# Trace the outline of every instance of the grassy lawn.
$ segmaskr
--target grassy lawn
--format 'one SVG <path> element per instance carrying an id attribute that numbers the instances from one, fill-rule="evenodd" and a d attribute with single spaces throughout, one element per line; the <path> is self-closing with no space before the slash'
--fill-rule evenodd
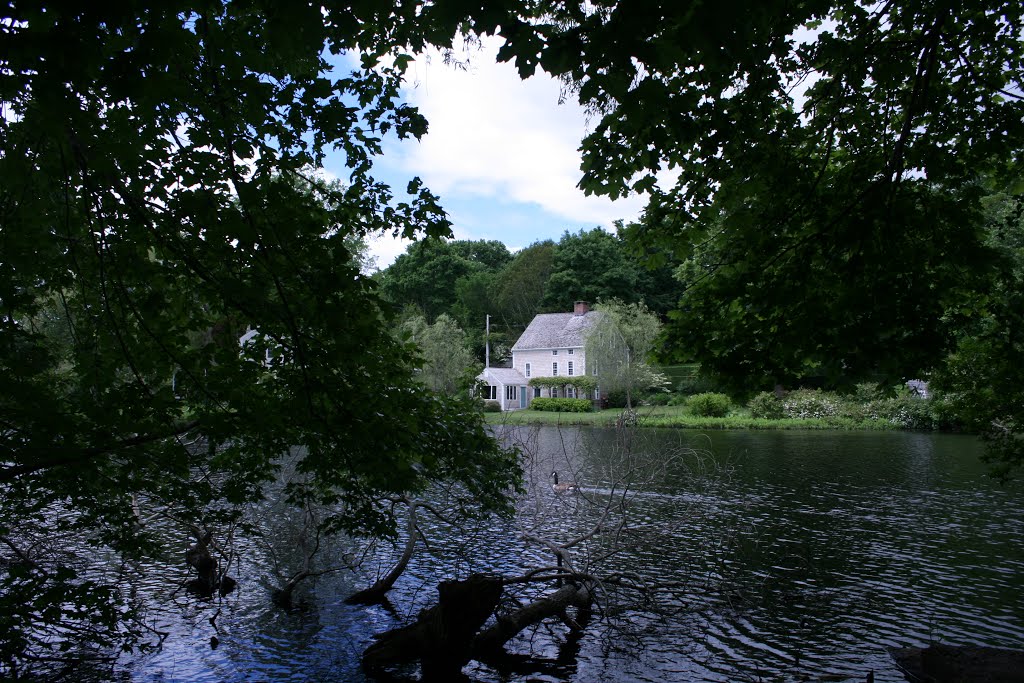
<path id="1" fill-rule="evenodd" d="M 785 430 L 802 429 L 833 430 L 837 429 L 858 430 L 893 430 L 895 426 L 883 420 L 872 420 L 858 421 L 847 418 L 813 419 L 756 419 L 740 413 L 721 418 L 699 417 L 688 414 L 684 406 L 650 406 L 637 408 L 639 426 L 706 430 L 721 429 L 781 429 Z M 598 426 L 614 426 L 623 411 L 619 408 L 587 413 L 567 413 L 545 412 L 526 409 L 503 413 L 485 413 L 486 421 L 491 424 L 591 425 Z"/>

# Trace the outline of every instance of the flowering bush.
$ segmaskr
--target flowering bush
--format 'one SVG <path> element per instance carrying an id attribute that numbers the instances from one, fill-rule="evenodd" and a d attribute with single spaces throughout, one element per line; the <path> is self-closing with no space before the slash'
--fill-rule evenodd
<path id="1" fill-rule="evenodd" d="M 883 420 L 895 426 L 906 429 L 934 429 L 936 425 L 936 419 L 932 412 L 932 406 L 931 401 L 907 397 L 898 397 L 873 401 L 866 405 L 866 417 L 872 419 Z"/>
<path id="2" fill-rule="evenodd" d="M 801 389 L 790 393 L 782 399 L 782 405 L 783 415 L 788 418 L 811 419 L 821 419 L 837 417 L 843 413 L 843 403 L 836 395 L 816 390 Z"/>

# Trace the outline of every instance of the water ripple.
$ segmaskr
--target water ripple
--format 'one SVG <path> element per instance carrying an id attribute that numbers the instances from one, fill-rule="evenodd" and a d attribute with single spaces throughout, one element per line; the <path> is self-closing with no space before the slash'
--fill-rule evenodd
<path id="1" fill-rule="evenodd" d="M 642 610 L 623 602 L 615 619 L 591 622 L 581 641 L 571 644 L 563 631 L 536 631 L 514 647 L 550 659 L 568 651 L 569 661 L 532 676 L 501 674 L 479 665 L 468 671 L 479 682 L 572 681 L 861 681 L 872 669 L 878 683 L 901 681 L 884 648 L 923 645 L 935 641 L 1024 648 L 1024 506 L 1020 489 L 1001 489 L 985 478 L 971 438 L 914 434 L 725 432 L 708 435 L 645 433 L 638 457 L 658 458 L 682 445 L 713 449 L 714 457 L 674 458 L 661 477 L 635 489 L 626 539 L 628 549 L 593 569 L 628 571 L 650 582 L 677 581 L 686 587 L 661 596 L 657 610 Z M 238 595 L 208 603 L 165 599 L 175 588 L 167 581 L 149 585 L 160 626 L 173 632 L 162 652 L 131 661 L 126 670 L 135 681 L 364 681 L 357 659 L 374 634 L 402 623 L 436 598 L 436 576 L 462 576 L 481 569 L 511 573 L 551 561 L 542 549 L 526 545 L 520 536 L 525 514 L 531 529 L 558 537 L 571 535 L 594 522 L 583 501 L 603 501 L 613 494 L 615 453 L 606 447 L 615 439 L 600 429 L 559 434 L 548 428 L 535 434 L 534 472 L 527 483 L 533 494 L 518 523 L 492 521 L 454 531 L 441 524 L 424 525 L 432 550 L 417 557 L 393 593 L 398 612 L 345 606 L 341 600 L 370 577 L 337 575 L 317 581 L 306 611 L 286 614 L 269 606 L 265 590 L 254 588 L 266 571 L 259 549 L 251 549 Z M 575 474 L 584 491 L 577 497 L 552 495 L 547 479 L 552 467 Z M 611 542 L 599 534 L 578 550 L 583 563 Z M 220 646 L 211 650 L 209 619 L 217 609 Z"/>

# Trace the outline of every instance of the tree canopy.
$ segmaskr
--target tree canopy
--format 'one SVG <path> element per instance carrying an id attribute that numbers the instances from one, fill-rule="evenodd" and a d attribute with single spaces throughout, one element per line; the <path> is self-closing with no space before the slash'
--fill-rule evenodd
<path id="1" fill-rule="evenodd" d="M 640 268 L 626 253 L 618 237 L 599 228 L 595 228 L 574 234 L 566 232 L 555 247 L 551 276 L 548 280 L 542 305 L 549 311 L 564 311 L 568 303 L 575 300 L 596 301 L 601 298 L 617 297 L 635 300 Z"/>
<path id="2" fill-rule="evenodd" d="M 1012 177 L 1024 142 L 1020 3 L 986 0 L 956 7 L 925 0 L 871 5 L 847 1 L 739 3 L 700 6 L 618 2 L 560 5 L 551 11 L 550 22 L 513 36 L 503 52 L 528 74 L 538 67 L 561 76 L 600 119 L 583 144 L 583 188 L 615 197 L 633 189 L 653 192 L 644 220 L 629 231 L 635 246 L 657 262 L 669 253 L 687 264 L 681 274 L 688 291 L 670 329 L 678 348 L 732 377 L 768 375 L 783 381 L 816 366 L 823 373 L 854 375 L 870 371 L 898 375 L 925 371 L 948 351 L 951 339 L 941 323 L 947 302 L 960 298 L 991 259 L 981 231 L 979 174 Z M 658 191 L 654 174 L 669 168 L 679 173 L 673 188 Z"/>
<path id="3" fill-rule="evenodd" d="M 508 492 L 520 481 L 515 457 L 497 448 L 468 399 L 440 397 L 413 381 L 413 353 L 392 336 L 376 287 L 355 265 L 351 246 L 370 233 L 389 231 L 409 237 L 450 235 L 448 222 L 432 194 L 415 178 L 401 197 L 371 177 L 371 161 L 386 134 L 421 136 L 427 123 L 397 95 L 409 48 L 451 39 L 463 17 L 401 7 L 280 6 L 267 2 L 201 4 L 170 2 L 152 5 L 15 3 L 0 14 L 0 365 L 5 387 L 0 397 L 0 539 L 5 556 L 0 581 L 0 675 L 20 674 L 81 634 L 86 640 L 115 646 L 131 642 L 115 577 L 107 583 L 41 551 L 70 536 L 136 558 L 153 552 L 159 539 L 141 517 L 158 510 L 185 530 L 220 531 L 278 475 L 282 455 L 301 448 L 285 495 L 294 505 L 324 504 L 322 529 L 374 536 L 393 534 L 395 521 L 388 497 L 417 493 L 436 480 L 456 484 L 475 498 L 475 510 L 508 510 Z M 330 146 L 342 151 L 349 173 L 343 186 L 317 182 L 312 172 Z M 346 53 L 360 57 L 350 73 L 333 73 L 326 56 Z M 51 637 L 58 625 L 68 640 Z"/>
<path id="4" fill-rule="evenodd" d="M 587 333 L 585 351 L 589 374 L 599 376 L 603 392 L 625 392 L 627 409 L 632 409 L 632 398 L 638 391 L 648 389 L 665 381 L 649 364 L 655 341 L 661 332 L 661 324 L 657 317 L 642 303 L 627 304 L 617 300 L 598 302 L 594 309 L 601 314 Z"/>
<path id="5" fill-rule="evenodd" d="M 997 266 L 991 271 L 989 284 L 947 311 L 948 324 L 955 329 L 955 347 L 948 359 L 938 367 L 934 377 L 935 387 L 968 427 L 979 432 L 989 447 L 985 456 L 995 464 L 997 474 L 1006 476 L 1024 464 L 1024 447 L 1020 433 L 1024 425 L 1024 389 L 1018 360 L 1024 356 L 1024 202 L 1021 197 L 997 191 L 986 197 L 987 243 L 998 255 Z"/>
<path id="6" fill-rule="evenodd" d="M 481 290 L 478 284 L 490 281 L 486 276 L 499 271 L 513 258 L 503 243 L 493 240 L 458 240 L 450 241 L 430 239 L 412 243 L 380 276 L 382 294 L 397 305 L 412 304 L 419 307 L 430 322 L 443 313 L 453 313 L 460 307 L 465 317 L 477 312 Z"/>
<path id="7" fill-rule="evenodd" d="M 530 245 L 517 253 L 514 258 L 501 273 L 496 284 L 496 305 L 505 327 L 523 330 L 541 309 L 541 303 L 553 268 L 555 245 L 552 240 L 544 240 Z"/>

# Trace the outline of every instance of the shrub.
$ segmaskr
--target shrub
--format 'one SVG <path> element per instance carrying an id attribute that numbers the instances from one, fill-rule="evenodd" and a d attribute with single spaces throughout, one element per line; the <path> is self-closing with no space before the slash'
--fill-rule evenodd
<path id="1" fill-rule="evenodd" d="M 784 411 L 782 402 L 773 392 L 761 392 L 753 397 L 749 402 L 748 407 L 752 418 L 773 419 L 780 419 L 784 417 Z"/>
<path id="2" fill-rule="evenodd" d="M 483 406 L 483 412 L 501 412 L 501 405 L 499 401 L 493 400 L 485 400 Z"/>
<path id="3" fill-rule="evenodd" d="M 968 428 L 969 422 L 960 409 L 960 396 L 948 394 L 927 400 L 933 422 L 933 428 L 945 431 L 960 431 Z"/>
<path id="4" fill-rule="evenodd" d="M 689 396 L 681 393 L 671 394 L 668 405 L 673 406 L 681 406 L 686 405 L 689 399 Z"/>
<path id="5" fill-rule="evenodd" d="M 533 410 L 555 412 L 590 412 L 592 409 L 592 404 L 590 400 L 586 399 L 559 398 L 546 398 L 542 397 L 533 399 L 530 405 Z"/>
<path id="6" fill-rule="evenodd" d="M 626 405 L 626 395 L 625 391 L 619 391 L 617 390 L 608 392 L 606 399 L 606 405 L 610 408 L 624 408 Z"/>
<path id="7" fill-rule="evenodd" d="M 876 400 L 882 397 L 882 393 L 877 384 L 869 382 L 865 382 L 856 384 L 853 392 L 852 399 L 857 402 L 866 403 Z"/>
<path id="8" fill-rule="evenodd" d="M 718 393 L 703 393 L 692 396 L 687 403 L 689 410 L 693 415 L 703 417 L 723 417 L 727 415 L 731 406 L 731 402 L 728 396 Z"/>
<path id="9" fill-rule="evenodd" d="M 667 393 L 662 392 L 660 393 L 656 393 L 645 397 L 644 402 L 649 405 L 660 406 L 664 406 L 669 404 L 672 395 Z"/>
<path id="10" fill-rule="evenodd" d="M 784 417 L 802 419 L 815 418 L 820 419 L 836 417 L 840 415 L 844 404 L 833 394 L 815 390 L 801 389 L 790 393 L 782 399 Z"/>
<path id="11" fill-rule="evenodd" d="M 903 397 L 875 400 L 865 406 L 866 418 L 883 420 L 895 426 L 906 429 L 934 429 L 942 420 L 933 415 L 931 401 L 923 399 Z"/>

